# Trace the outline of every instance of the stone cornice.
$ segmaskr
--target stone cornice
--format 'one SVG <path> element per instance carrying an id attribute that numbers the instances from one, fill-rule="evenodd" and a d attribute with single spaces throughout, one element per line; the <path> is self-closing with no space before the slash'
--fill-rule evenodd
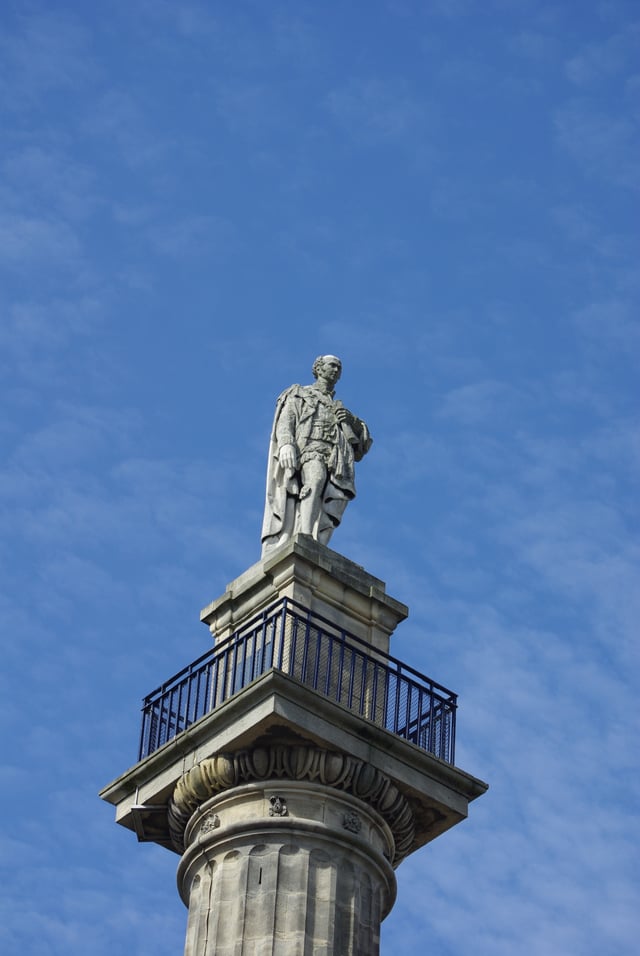
<path id="1" fill-rule="evenodd" d="M 198 807 L 213 796 L 238 786 L 253 782 L 288 780 L 306 781 L 345 792 L 362 801 L 377 811 L 390 827 L 395 843 L 393 866 L 397 866 L 411 849 L 414 840 L 415 824 L 414 814 L 407 800 L 389 777 L 366 762 L 345 754 L 312 746 L 278 744 L 258 747 L 233 753 L 220 753 L 203 760 L 184 774 L 177 783 L 168 808 L 169 829 L 174 847 L 181 854 L 184 850 L 184 834 L 187 823 Z"/>

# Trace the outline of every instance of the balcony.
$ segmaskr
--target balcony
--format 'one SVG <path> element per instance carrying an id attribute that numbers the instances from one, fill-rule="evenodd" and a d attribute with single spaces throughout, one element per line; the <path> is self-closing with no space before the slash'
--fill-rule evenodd
<path id="1" fill-rule="evenodd" d="M 144 698 L 139 760 L 144 759 L 272 668 L 280 671 L 366 720 L 412 743 L 450 764 L 454 764 L 457 696 L 450 691 L 394 658 L 374 649 L 370 645 L 288 598 L 284 598 L 274 604 Z"/>

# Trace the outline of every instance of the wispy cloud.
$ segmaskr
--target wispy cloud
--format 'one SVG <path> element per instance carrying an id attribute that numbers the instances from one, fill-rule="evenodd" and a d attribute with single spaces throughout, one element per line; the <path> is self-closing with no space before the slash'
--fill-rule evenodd
<path id="1" fill-rule="evenodd" d="M 626 31 L 609 36 L 598 43 L 591 43 L 568 60 L 565 65 L 566 74 L 571 83 L 580 88 L 589 87 L 596 83 L 602 83 L 619 74 L 627 74 L 634 69 L 636 48 L 640 34 L 640 24 L 630 23 Z"/>
<path id="2" fill-rule="evenodd" d="M 148 239 L 162 254 L 178 259 L 203 257 L 211 259 L 230 256 L 237 242 L 236 230 L 231 222 L 220 217 L 196 215 L 173 221 L 169 224 L 154 223 L 148 230 Z"/>
<path id="3" fill-rule="evenodd" d="M 10 18 L 0 41 L 0 63 L 0 86 L 4 107 L 10 111 L 17 111 L 39 105 L 43 96 L 50 92 L 69 91 L 96 78 L 99 72 L 91 52 L 90 32 L 82 20 L 67 13 L 34 9 L 28 12 L 20 11 L 11 24 Z"/>
<path id="4" fill-rule="evenodd" d="M 614 116 L 604 112 L 596 105 L 584 100 L 574 100 L 558 111 L 555 120 L 558 142 L 584 170 L 587 175 L 605 179 L 615 184 L 637 190 L 640 185 L 640 176 L 635 159 L 638 143 L 638 133 L 633 123 L 624 115 Z"/>
<path id="5" fill-rule="evenodd" d="M 156 165 L 160 159 L 166 157 L 168 151 L 173 148 L 174 142 L 170 136 L 160 135 L 154 130 L 144 109 L 134 93 L 123 87 L 114 86 L 102 91 L 93 104 L 90 115 L 83 121 L 84 131 L 95 139 L 110 153 L 115 152 L 118 158 L 134 169 Z"/>
<path id="6" fill-rule="evenodd" d="M 404 80 L 384 81 L 374 77 L 354 77 L 346 85 L 332 90 L 326 97 L 327 109 L 341 126 L 346 134 L 357 141 L 370 142 L 401 141 L 408 136 L 412 139 L 418 133 L 422 132 L 431 114 L 429 104 L 412 93 Z"/>
<path id="7" fill-rule="evenodd" d="M 63 222 L 37 217 L 14 215 L 0 217 L 0 260 L 5 267 L 24 272 L 45 264 L 72 269 L 77 266 L 81 251 L 81 244 L 76 233 L 69 225 Z"/>
<path id="8" fill-rule="evenodd" d="M 596 342 L 598 348 L 621 350 L 626 353 L 633 363 L 640 354 L 638 350 L 640 331 L 633 305 L 629 298 L 620 296 L 607 300 L 593 302 L 576 311 L 574 318 L 576 324 L 589 340 Z"/>

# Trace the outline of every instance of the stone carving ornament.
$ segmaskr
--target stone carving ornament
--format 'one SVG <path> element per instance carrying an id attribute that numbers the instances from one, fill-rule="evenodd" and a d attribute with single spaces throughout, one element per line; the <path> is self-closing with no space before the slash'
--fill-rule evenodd
<path id="1" fill-rule="evenodd" d="M 204 820 L 201 825 L 200 830 L 201 834 L 205 834 L 220 827 L 221 820 L 217 814 L 209 814 Z"/>
<path id="2" fill-rule="evenodd" d="M 270 816 L 287 816 L 288 814 L 286 799 L 277 795 L 275 795 L 270 798 L 270 807 L 269 812 Z"/>
<path id="3" fill-rule="evenodd" d="M 410 851 L 414 840 L 415 824 L 413 812 L 406 799 L 389 777 L 366 762 L 345 754 L 311 746 L 272 745 L 243 751 L 233 754 L 221 753 L 202 761 L 182 776 L 176 785 L 168 810 L 169 829 L 175 849 L 180 853 L 184 852 L 184 831 L 191 816 L 197 808 L 212 796 L 240 785 L 258 780 L 282 779 L 313 781 L 348 793 L 362 800 L 381 814 L 391 829 L 395 844 L 395 854 L 392 863 L 396 867 Z"/>
<path id="4" fill-rule="evenodd" d="M 269 452 L 265 509 L 262 532 L 263 554 L 285 543 L 296 533 L 309 535 L 324 545 L 328 543 L 334 530 L 340 523 L 347 504 L 356 495 L 354 462 L 360 461 L 370 448 L 372 441 L 366 424 L 334 399 L 334 389 L 342 370 L 342 363 L 336 356 L 324 355 L 315 360 L 312 370 L 316 381 L 311 386 L 292 385 L 281 394 L 277 401 Z"/>
<path id="5" fill-rule="evenodd" d="M 362 825 L 360 818 L 356 812 L 352 811 L 344 815 L 343 821 L 343 825 L 345 829 L 351 832 L 356 833 L 360 832 Z"/>

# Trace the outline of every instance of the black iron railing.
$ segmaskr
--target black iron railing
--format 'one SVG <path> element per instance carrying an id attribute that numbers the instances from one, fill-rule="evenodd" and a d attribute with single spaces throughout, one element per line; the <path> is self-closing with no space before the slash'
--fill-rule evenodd
<path id="1" fill-rule="evenodd" d="M 277 669 L 351 710 L 363 718 L 419 746 L 423 749 L 453 764 L 455 752 L 456 695 L 398 660 L 383 653 L 286 597 L 277 602 L 230 637 L 199 658 L 144 699 L 139 759 L 146 757 L 269 670 Z"/>

